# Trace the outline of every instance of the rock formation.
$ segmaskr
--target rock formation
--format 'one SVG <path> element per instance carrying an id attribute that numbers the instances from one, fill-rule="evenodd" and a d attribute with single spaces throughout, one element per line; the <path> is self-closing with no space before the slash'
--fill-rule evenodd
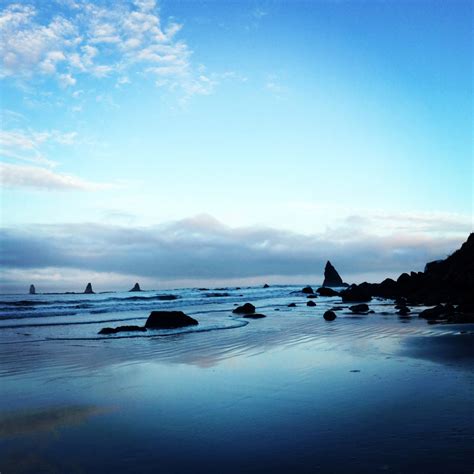
<path id="1" fill-rule="evenodd" d="M 180 311 L 152 311 L 149 316 L 145 324 L 145 328 L 150 329 L 171 329 L 183 327 L 190 326 L 198 325 L 198 321 Z"/>
<path id="2" fill-rule="evenodd" d="M 311 286 L 307 286 L 301 290 L 302 293 L 307 294 L 313 294 L 314 292 L 313 288 Z"/>
<path id="3" fill-rule="evenodd" d="M 142 291 L 138 282 L 133 286 L 133 288 L 128 291 L 130 292 L 138 292 Z"/>
<path id="4" fill-rule="evenodd" d="M 342 279 L 330 261 L 327 261 L 324 272 L 324 277 L 323 287 L 335 287 L 348 286 L 342 280 Z"/>
<path id="5" fill-rule="evenodd" d="M 88 283 L 86 286 L 84 293 L 85 294 L 94 294 L 94 291 L 93 291 L 91 283 Z"/>
<path id="6" fill-rule="evenodd" d="M 336 318 L 337 317 L 334 311 L 330 310 L 328 310 L 323 314 L 323 318 L 327 321 L 334 321 Z"/>
<path id="7" fill-rule="evenodd" d="M 32 295 L 36 294 L 36 290 L 34 285 L 32 284 L 31 283 L 29 290 L 29 294 Z"/>

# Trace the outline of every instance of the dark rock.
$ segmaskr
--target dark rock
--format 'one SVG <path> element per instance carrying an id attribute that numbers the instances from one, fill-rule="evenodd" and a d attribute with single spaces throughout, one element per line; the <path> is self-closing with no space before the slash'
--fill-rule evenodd
<path id="1" fill-rule="evenodd" d="M 262 314 L 254 313 L 250 314 L 247 314 L 243 315 L 244 318 L 257 319 L 265 318 L 266 316 Z"/>
<path id="2" fill-rule="evenodd" d="M 439 304 L 433 308 L 429 308 L 424 310 L 419 313 L 419 317 L 425 319 L 430 320 L 434 320 L 439 319 L 443 316 L 445 315 L 445 309 L 443 305 Z"/>
<path id="3" fill-rule="evenodd" d="M 370 292 L 367 288 L 362 286 L 363 284 L 359 285 L 351 285 L 348 289 L 344 290 L 340 293 L 343 302 L 370 302 L 372 299 Z"/>
<path id="4" fill-rule="evenodd" d="M 288 307 L 296 307 L 296 304 L 295 303 L 292 303 L 288 304 Z"/>
<path id="5" fill-rule="evenodd" d="M 265 289 L 271 287 L 267 284 L 264 284 L 263 287 Z"/>
<path id="6" fill-rule="evenodd" d="M 158 300 L 168 301 L 173 300 L 179 299 L 178 298 L 178 296 L 170 294 L 171 295 L 158 295 L 155 297 L 154 298 Z"/>
<path id="7" fill-rule="evenodd" d="M 205 295 L 207 296 L 205 297 L 225 297 L 232 296 L 228 293 L 209 293 Z"/>
<path id="8" fill-rule="evenodd" d="M 367 304 L 361 303 L 363 304 L 359 304 L 351 306 L 350 307 L 349 309 L 354 313 L 359 314 L 364 313 L 368 313 L 369 311 L 369 307 Z"/>
<path id="9" fill-rule="evenodd" d="M 405 307 L 400 307 L 397 313 L 400 315 L 404 316 L 408 315 L 411 311 L 408 307 L 404 306 Z"/>
<path id="10" fill-rule="evenodd" d="M 324 277 L 323 287 L 336 287 L 347 286 L 342 280 L 340 276 L 330 261 L 327 261 L 324 272 Z"/>
<path id="11" fill-rule="evenodd" d="M 146 322 L 145 327 L 151 329 L 170 329 L 183 327 L 195 325 L 198 325 L 198 321 L 180 311 L 152 311 L 149 316 Z"/>
<path id="12" fill-rule="evenodd" d="M 314 291 L 311 286 L 307 286 L 301 290 L 302 293 L 307 294 L 313 294 L 314 292 Z"/>
<path id="13" fill-rule="evenodd" d="M 306 296 L 308 297 L 306 298 L 310 299 L 314 299 L 318 297 L 316 294 L 310 294 Z"/>
<path id="14" fill-rule="evenodd" d="M 233 313 L 240 314 L 250 314 L 255 313 L 255 306 L 250 303 L 246 303 L 243 305 L 238 307 L 233 310 Z"/>
<path id="15" fill-rule="evenodd" d="M 337 317 L 335 312 L 331 310 L 329 310 L 324 313 L 323 318 L 327 321 L 334 321 L 336 318 Z"/>
<path id="16" fill-rule="evenodd" d="M 316 306 L 316 302 L 315 304 L 314 301 L 311 300 L 307 302 L 307 306 L 312 307 Z"/>
<path id="17" fill-rule="evenodd" d="M 36 290 L 34 285 L 32 284 L 31 283 L 29 290 L 29 294 L 33 295 L 36 294 Z"/>
<path id="18" fill-rule="evenodd" d="M 88 283 L 86 286 L 84 293 L 85 294 L 94 294 L 94 291 L 93 291 L 91 283 Z"/>
<path id="19" fill-rule="evenodd" d="M 141 326 L 136 326 L 132 325 L 130 326 L 120 326 L 115 328 L 107 327 L 100 330 L 98 334 L 106 335 L 111 334 L 115 334 L 119 332 L 146 332 L 147 330 L 145 327 Z"/>
<path id="20" fill-rule="evenodd" d="M 335 296 L 339 296 L 339 292 L 336 291 L 331 288 L 323 287 L 321 287 L 316 290 L 316 291 L 320 296 L 329 297 Z"/>
<path id="21" fill-rule="evenodd" d="M 130 292 L 138 292 L 142 291 L 138 282 L 133 286 L 133 288 L 128 291 Z"/>

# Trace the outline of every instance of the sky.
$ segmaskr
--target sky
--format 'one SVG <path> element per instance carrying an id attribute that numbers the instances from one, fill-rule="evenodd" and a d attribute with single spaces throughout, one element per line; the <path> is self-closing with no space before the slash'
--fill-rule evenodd
<path id="1" fill-rule="evenodd" d="M 412 270 L 421 271 L 427 261 L 447 256 L 465 240 L 473 227 L 473 185 L 472 2 L 466 1 L 406 0 L 301 1 L 81 0 L 16 1 L 0 0 L 0 130 L 1 292 L 18 292 L 35 282 L 39 291 L 79 290 L 90 280 L 98 290 L 125 289 L 138 280 L 147 288 L 233 284 L 321 282 L 325 261 L 330 259 L 346 281 L 378 280 Z"/>

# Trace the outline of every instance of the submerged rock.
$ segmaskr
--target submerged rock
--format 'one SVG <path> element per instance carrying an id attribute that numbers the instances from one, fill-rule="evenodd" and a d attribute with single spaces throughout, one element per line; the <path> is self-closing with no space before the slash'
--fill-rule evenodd
<path id="1" fill-rule="evenodd" d="M 307 294 L 313 294 L 314 292 L 313 288 L 311 286 L 308 286 L 304 287 L 301 291 L 302 293 Z"/>
<path id="2" fill-rule="evenodd" d="M 240 306 L 239 306 L 233 310 L 233 313 L 238 314 L 250 314 L 255 313 L 255 306 L 250 303 L 245 303 L 244 305 Z"/>
<path id="3" fill-rule="evenodd" d="M 170 329 L 198 325 L 198 321 L 180 311 L 152 311 L 149 316 L 145 324 L 145 328 L 152 329 Z"/>
<path id="4" fill-rule="evenodd" d="M 85 294 L 94 294 L 94 291 L 93 291 L 91 283 L 88 283 L 86 286 L 84 293 Z"/>
<path id="5" fill-rule="evenodd" d="M 354 305 L 349 308 L 353 313 L 359 314 L 368 313 L 369 311 L 369 307 L 367 304 L 361 303 L 363 304 Z"/>
<path id="6" fill-rule="evenodd" d="M 232 296 L 228 293 L 223 293 L 213 292 L 215 293 L 210 293 L 206 294 L 206 297 L 225 297 Z"/>
<path id="7" fill-rule="evenodd" d="M 133 286 L 133 288 L 128 291 L 130 292 L 138 292 L 142 291 L 138 282 Z"/>
<path id="8" fill-rule="evenodd" d="M 296 304 L 295 303 L 292 303 L 288 304 L 288 307 L 296 307 Z"/>
<path id="9" fill-rule="evenodd" d="M 115 328 L 107 327 L 100 330 L 98 334 L 105 335 L 111 334 L 115 334 L 121 332 L 146 332 L 147 330 L 145 327 L 132 325 L 128 326 L 127 325 L 125 326 L 120 326 Z"/>
<path id="10" fill-rule="evenodd" d="M 312 307 L 316 306 L 316 303 L 313 301 L 311 300 L 307 302 L 307 306 Z"/>
<path id="11" fill-rule="evenodd" d="M 308 294 L 307 297 L 309 299 L 314 299 L 318 297 L 318 295 L 316 294 Z"/>
<path id="12" fill-rule="evenodd" d="M 32 284 L 31 283 L 29 290 L 29 294 L 33 295 L 36 294 L 36 290 L 34 285 Z"/>
<path id="13" fill-rule="evenodd" d="M 336 291 L 331 288 L 325 287 L 321 287 L 316 290 L 316 291 L 320 296 L 329 297 L 335 296 L 339 296 L 339 292 Z"/>
<path id="14" fill-rule="evenodd" d="M 334 287 L 347 286 L 342 280 L 342 279 L 330 261 L 327 261 L 324 272 L 324 277 L 323 287 Z"/>
<path id="15" fill-rule="evenodd" d="M 253 313 L 251 314 L 247 314 L 243 315 L 244 318 L 257 319 L 265 318 L 267 316 L 262 314 L 257 313 Z"/>
<path id="16" fill-rule="evenodd" d="M 327 321 L 334 321 L 336 318 L 337 317 L 335 312 L 331 310 L 329 310 L 324 313 L 323 318 Z"/>

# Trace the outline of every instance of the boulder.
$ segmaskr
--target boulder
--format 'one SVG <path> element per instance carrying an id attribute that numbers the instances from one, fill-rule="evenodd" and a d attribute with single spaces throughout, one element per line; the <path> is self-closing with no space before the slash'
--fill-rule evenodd
<path id="1" fill-rule="evenodd" d="M 348 289 L 344 290 L 340 293 L 343 302 L 371 302 L 372 298 L 369 290 L 365 288 L 361 285 L 351 285 Z"/>
<path id="2" fill-rule="evenodd" d="M 314 291 L 311 286 L 308 286 L 304 287 L 301 291 L 302 293 L 307 294 L 313 294 L 314 292 Z"/>
<path id="3" fill-rule="evenodd" d="M 289 305 L 288 303 L 288 307 L 294 307 L 298 306 L 294 303 L 290 303 Z"/>
<path id="4" fill-rule="evenodd" d="M 359 304 L 351 306 L 349 308 L 353 313 L 358 314 L 368 313 L 369 311 L 369 307 L 367 304 L 363 303 L 361 304 Z"/>
<path id="5" fill-rule="evenodd" d="M 321 287 L 316 290 L 316 291 L 320 296 L 329 297 L 335 296 L 339 296 L 339 292 L 336 291 L 331 288 L 325 287 Z"/>
<path id="6" fill-rule="evenodd" d="M 133 286 L 133 288 L 128 291 L 130 292 L 138 292 L 142 291 L 138 282 Z"/>
<path id="7" fill-rule="evenodd" d="M 307 302 L 307 306 L 312 307 L 316 306 L 316 303 L 313 301 L 311 300 Z"/>
<path id="8" fill-rule="evenodd" d="M 146 332 L 147 330 L 145 327 L 132 325 L 128 326 L 127 325 L 125 326 L 120 326 L 115 328 L 107 327 L 100 330 L 98 334 L 105 335 L 111 334 L 115 334 L 121 332 Z"/>
<path id="9" fill-rule="evenodd" d="M 238 314 L 250 314 L 255 313 L 255 306 L 250 303 L 245 303 L 244 305 L 240 306 L 239 306 L 233 310 L 233 313 Z"/>
<path id="10" fill-rule="evenodd" d="M 342 280 L 342 279 L 330 261 L 327 261 L 324 272 L 324 278 L 323 287 L 334 287 L 347 286 Z"/>
<path id="11" fill-rule="evenodd" d="M 149 316 L 146 322 L 145 327 L 149 329 L 170 329 L 198 325 L 198 321 L 180 311 L 152 311 Z"/>
<path id="12" fill-rule="evenodd" d="M 407 316 L 411 311 L 409 307 L 403 306 L 398 309 L 397 313 L 402 316 Z"/>
<path id="13" fill-rule="evenodd" d="M 85 294 L 94 294 L 94 291 L 93 291 L 91 283 L 87 283 L 84 293 Z"/>
<path id="14" fill-rule="evenodd" d="M 335 312 L 331 310 L 327 310 L 323 315 L 323 318 L 327 321 L 334 321 L 336 318 L 337 317 Z"/>
<path id="15" fill-rule="evenodd" d="M 32 284 L 31 283 L 29 290 L 29 294 L 32 295 L 36 294 L 36 290 L 34 285 Z"/>
<path id="16" fill-rule="evenodd" d="M 265 289 L 269 288 L 270 286 L 268 284 L 264 284 L 263 287 Z"/>

